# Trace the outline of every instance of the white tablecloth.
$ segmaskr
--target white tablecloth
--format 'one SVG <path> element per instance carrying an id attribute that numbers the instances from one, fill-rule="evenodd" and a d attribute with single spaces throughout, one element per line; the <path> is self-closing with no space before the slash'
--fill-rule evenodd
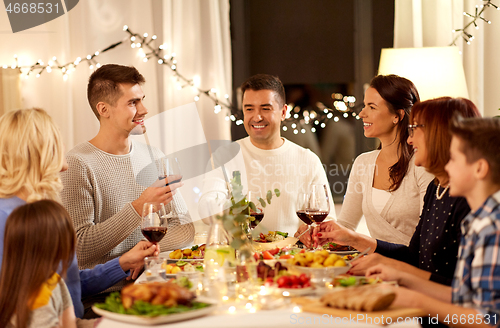
<path id="1" fill-rule="evenodd" d="M 190 320 L 154 326 L 154 327 L 183 328 L 193 327 L 202 328 L 245 328 L 256 327 L 260 328 L 267 327 L 279 328 L 284 327 L 305 327 L 330 326 L 356 328 L 375 327 L 381 327 L 380 325 L 372 324 L 363 321 L 357 322 L 353 319 L 350 323 L 346 317 L 342 322 L 341 318 L 330 317 L 326 315 L 320 315 L 306 312 L 298 313 L 294 313 L 292 308 L 287 309 L 271 310 L 264 310 L 253 313 L 240 313 L 232 314 L 226 313 L 209 315 Z M 96 326 L 99 328 L 134 328 L 141 327 L 140 325 L 130 324 L 104 319 Z M 409 320 L 405 323 L 394 324 L 390 327 L 405 328 L 415 328 L 420 327 L 416 319 L 413 321 Z"/>

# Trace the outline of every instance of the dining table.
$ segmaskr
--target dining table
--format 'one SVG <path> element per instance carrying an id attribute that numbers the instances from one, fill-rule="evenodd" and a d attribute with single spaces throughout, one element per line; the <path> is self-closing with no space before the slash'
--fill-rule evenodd
<path id="1" fill-rule="evenodd" d="M 367 320 L 356 320 L 360 318 L 354 316 L 350 317 L 335 317 L 325 314 L 319 314 L 308 312 L 295 312 L 295 306 L 291 305 L 285 308 L 269 310 L 261 310 L 254 313 L 242 312 L 227 313 L 226 306 L 220 308 L 213 314 L 193 319 L 165 324 L 156 325 L 153 327 L 184 328 L 198 327 L 201 328 L 233 328 L 268 327 L 278 328 L 308 326 L 328 326 L 358 328 L 373 327 L 380 327 L 381 325 L 374 322 L 371 323 Z M 103 318 L 97 325 L 98 328 L 127 328 L 150 327 L 150 326 L 126 323 Z M 398 323 L 395 320 L 391 327 L 395 327 L 414 328 L 421 327 L 417 318 L 412 318 L 408 317 Z"/>
<path id="2" fill-rule="evenodd" d="M 235 300 L 218 301 L 213 307 L 213 311 L 206 315 L 174 322 L 153 325 L 156 327 L 183 328 L 191 327 L 208 328 L 224 328 L 271 327 L 275 328 L 286 327 L 314 326 L 359 327 L 378 327 L 389 324 L 393 327 L 415 328 L 420 327 L 419 320 L 420 310 L 414 309 L 399 309 L 376 313 L 368 314 L 345 310 L 339 310 L 323 307 L 319 301 L 319 296 L 323 294 L 315 288 L 313 293 L 291 297 L 272 297 L 267 299 L 272 301 L 258 310 L 246 308 Z M 131 322 L 116 321 L 108 317 L 102 317 L 94 327 L 103 328 L 125 328 L 152 327 L 144 323 Z M 147 282 L 146 272 L 143 272 L 134 283 L 139 284 Z M 168 257 L 170 252 L 164 252 L 161 256 Z M 387 319 L 390 313 L 391 318 Z"/>

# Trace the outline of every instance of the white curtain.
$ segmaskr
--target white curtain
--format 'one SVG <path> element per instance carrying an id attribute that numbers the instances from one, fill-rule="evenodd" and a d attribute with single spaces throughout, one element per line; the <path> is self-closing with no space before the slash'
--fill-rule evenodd
<path id="1" fill-rule="evenodd" d="M 448 46 L 458 34 L 451 31 L 462 28 L 472 19 L 463 15 L 464 11 L 474 15 L 476 5 L 480 6 L 485 2 L 478 0 L 395 0 L 394 48 L 428 47 L 437 46 Z M 475 37 L 469 46 L 460 36 L 456 43 L 462 52 L 464 69 L 470 98 L 485 116 L 494 116 L 500 114 L 500 94 L 497 89 L 500 84 L 500 62 L 497 57 L 500 52 L 500 12 L 492 7 L 486 9 L 483 16 L 492 23 L 487 25 L 483 20 L 478 20 L 478 30 L 472 26 L 467 31 Z M 496 5 L 500 5 L 500 1 L 493 1 Z"/>
<path id="2" fill-rule="evenodd" d="M 228 0 L 165 0 L 161 2 L 154 0 L 141 1 L 133 0 L 84 0 L 68 13 L 52 21 L 31 29 L 12 34 L 6 11 L 0 11 L 0 30 L 2 34 L 2 43 L 0 55 L 0 65 L 11 65 L 15 63 L 14 54 L 18 57 L 19 65 L 31 65 L 40 59 L 46 64 L 54 55 L 61 64 L 73 61 L 78 57 L 84 57 L 127 37 L 122 28 L 126 24 L 134 32 L 162 35 L 157 41 L 157 45 L 166 42 L 166 54 L 176 53 L 178 71 L 191 80 L 195 75 L 200 87 L 205 89 L 216 88 L 219 95 L 231 94 L 231 57 Z M 83 62 L 64 80 L 61 71 L 43 72 L 38 79 L 34 71 L 28 79 L 21 78 L 22 107 L 41 107 L 49 112 L 61 129 L 67 150 L 81 142 L 91 139 L 98 132 L 98 122 L 88 104 L 86 96 L 86 85 L 92 70 L 87 63 Z M 128 42 L 96 57 L 100 64 L 113 63 L 136 66 L 147 80 L 143 88 L 150 117 L 162 111 L 192 102 L 196 94 L 190 86 L 179 91 L 169 68 L 160 65 L 154 60 L 144 63 L 137 49 L 132 49 Z M 204 129 L 196 132 L 195 140 L 201 136 L 212 139 L 230 139 L 230 122 L 225 120 L 225 110 L 218 114 L 214 114 L 214 103 L 202 95 L 196 105 Z"/>

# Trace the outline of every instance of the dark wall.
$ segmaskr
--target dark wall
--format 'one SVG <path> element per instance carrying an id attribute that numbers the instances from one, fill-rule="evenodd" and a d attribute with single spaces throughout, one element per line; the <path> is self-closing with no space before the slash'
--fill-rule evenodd
<path id="1" fill-rule="evenodd" d="M 250 33 L 250 74 L 267 73 L 278 75 L 284 84 L 291 84 L 304 83 L 308 84 L 325 83 L 347 83 L 353 81 L 354 77 L 353 50 L 353 38 L 354 28 L 352 19 L 341 19 L 341 17 L 353 17 L 353 2 L 342 0 L 250 0 L 247 25 Z"/>
<path id="2" fill-rule="evenodd" d="M 284 84 L 317 84 L 321 83 L 344 84 L 351 88 L 355 83 L 362 84 L 370 81 L 356 81 L 356 58 L 361 58 L 356 52 L 355 40 L 360 34 L 369 35 L 367 39 L 371 40 L 370 55 L 371 61 L 370 65 L 362 65 L 370 68 L 366 76 L 374 76 L 377 71 L 381 48 L 393 47 L 394 9 L 394 0 L 230 0 L 231 30 L 233 62 L 233 88 L 234 92 L 249 76 L 259 73 L 278 75 Z M 360 28 L 361 24 L 356 24 L 356 18 L 365 17 L 366 10 L 371 10 L 371 24 L 368 29 Z M 233 140 L 246 136 L 243 126 L 232 125 Z M 242 100 L 234 93 L 235 104 Z M 362 103 L 361 95 L 357 95 L 358 103 Z"/>

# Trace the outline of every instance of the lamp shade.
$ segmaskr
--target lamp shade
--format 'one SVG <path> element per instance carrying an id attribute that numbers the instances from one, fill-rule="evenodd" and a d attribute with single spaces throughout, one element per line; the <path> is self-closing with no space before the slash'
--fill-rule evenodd
<path id="1" fill-rule="evenodd" d="M 378 74 L 382 75 L 395 74 L 410 80 L 416 85 L 421 100 L 425 100 L 443 96 L 458 97 L 468 98 L 468 93 L 462 61 L 458 48 L 455 46 L 447 47 L 402 48 L 390 48 L 382 49 Z"/>

